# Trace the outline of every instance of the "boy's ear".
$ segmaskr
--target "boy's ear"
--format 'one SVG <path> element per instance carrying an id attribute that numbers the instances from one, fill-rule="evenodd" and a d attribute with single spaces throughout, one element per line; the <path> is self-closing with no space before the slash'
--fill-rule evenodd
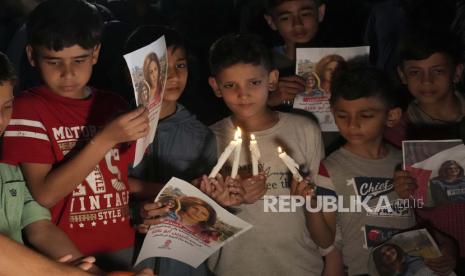
<path id="1" fill-rule="evenodd" d="M 29 43 L 26 47 L 26 52 L 28 60 L 31 66 L 35 67 L 36 66 L 33 55 L 34 55 L 33 49 L 31 45 Z"/>
<path id="2" fill-rule="evenodd" d="M 265 21 L 266 21 L 268 25 L 272 30 L 277 31 L 277 28 L 275 24 L 274 23 L 272 16 L 267 14 L 264 14 Z"/>
<path id="3" fill-rule="evenodd" d="M 397 72 L 400 79 L 403 84 L 406 85 L 407 83 L 406 77 L 402 70 L 402 67 L 401 66 L 397 66 Z"/>
<path id="4" fill-rule="evenodd" d="M 279 76 L 279 71 L 276 69 L 274 69 L 269 72 L 268 81 L 268 87 L 269 91 L 274 91 L 278 88 Z"/>
<path id="5" fill-rule="evenodd" d="M 400 120 L 402 115 L 402 111 L 400 107 L 396 107 L 389 110 L 388 113 L 386 124 L 386 126 L 391 128 L 395 126 Z"/>
<path id="6" fill-rule="evenodd" d="M 455 70 L 454 83 L 457 83 L 461 81 L 462 80 L 462 76 L 464 67 L 464 64 L 462 63 L 458 64 L 457 63 Z"/>
<path id="7" fill-rule="evenodd" d="M 211 87 L 213 90 L 215 94 L 218 98 L 221 98 L 222 96 L 221 90 L 220 90 L 215 78 L 212 76 L 211 75 L 208 79 L 208 82 Z"/>
<path id="8" fill-rule="evenodd" d="M 318 8 L 318 21 L 321 23 L 324 19 L 326 6 L 325 4 L 321 4 Z"/>
<path id="9" fill-rule="evenodd" d="M 94 46 L 92 53 L 92 64 L 95 65 L 97 63 L 101 47 L 101 44 L 96 44 L 98 45 Z"/>

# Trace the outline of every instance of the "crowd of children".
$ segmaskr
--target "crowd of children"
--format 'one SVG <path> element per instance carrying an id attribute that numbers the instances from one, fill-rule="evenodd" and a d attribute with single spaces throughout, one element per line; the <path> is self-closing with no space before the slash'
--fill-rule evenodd
<path id="1" fill-rule="evenodd" d="M 37 5 L 27 17 L 25 32 L 27 39 L 24 50 L 28 62 L 41 77 L 41 83 L 13 96 L 14 87 L 24 76 L 16 74 L 6 55 L 0 53 L 0 132 L 1 138 L 0 167 L 0 243 L 5 250 L 15 252 L 9 256 L 0 255 L 0 275 L 28 275 L 32 272 L 39 275 L 103 275 L 114 270 L 133 271 L 138 275 L 210 275 L 369 275 L 369 251 L 364 234 L 374 227 L 400 231 L 417 227 L 428 227 L 443 256 L 424 260 L 427 272 L 433 275 L 465 275 L 465 202 L 452 203 L 446 200 L 431 208 L 403 208 L 373 212 L 343 212 L 323 210 L 311 212 L 302 206 L 291 212 L 264 212 L 264 196 L 306 196 L 310 206 L 315 206 L 319 197 L 331 197 L 342 206 L 351 207 L 353 195 L 368 199 L 367 204 L 372 206 L 384 195 L 393 204 L 410 199 L 418 185 L 410 173 L 400 169 L 402 141 L 409 139 L 464 139 L 460 135 L 465 112 L 465 99 L 460 88 L 463 70 L 462 47 L 449 30 L 427 30 L 410 26 L 407 36 L 398 32 L 397 59 L 390 57 L 389 63 L 395 62 L 399 83 L 413 98 L 404 112 L 400 107 L 408 104 L 401 101 L 390 70 L 348 64 L 329 70 L 322 82 L 331 82 L 330 107 L 343 142 L 325 157 L 325 148 L 335 137 L 323 136 L 317 122 L 309 117 L 287 111 L 295 96 L 306 89 L 305 80 L 294 73 L 297 47 L 321 47 L 334 45 L 322 33 L 321 25 L 329 8 L 324 0 L 265 0 L 261 21 L 281 37 L 282 44 L 269 48 L 257 34 L 231 34 L 217 37 L 208 50 L 209 78 L 203 80 L 228 109 L 231 114 L 208 127 L 179 102 L 197 75 L 189 64 L 198 65 L 190 54 L 184 34 L 168 26 L 143 25 L 127 32 L 116 47 L 127 53 L 144 46 L 164 35 L 167 48 L 167 77 L 156 135 L 139 165 L 133 168 L 136 140 L 147 135 L 149 128 L 148 111 L 144 105 L 135 106 L 118 95 L 90 86 L 93 70 L 103 50 L 112 46 L 103 44 L 108 26 L 102 15 L 102 7 L 82 0 L 47 0 Z M 235 211 L 237 216 L 253 225 L 252 229 L 225 245 L 197 268 L 169 258 L 151 258 L 132 268 L 142 240 L 149 227 L 160 222 L 159 218 L 169 214 L 169 206 L 152 202 L 162 187 L 173 176 L 190 182 L 220 204 Z M 241 149 L 238 177 L 229 177 L 233 165 L 228 161 L 217 177 L 206 177 L 222 151 L 227 147 L 237 127 L 242 129 L 244 143 Z M 282 147 L 298 164 L 303 180 L 297 180 L 277 155 L 277 147 Z M 261 152 L 259 174 L 253 176 L 248 140 L 253 133 Z M 159 97 L 161 86 L 152 85 L 157 80 L 147 77 L 149 84 L 145 92 Z M 202 109 L 217 110 L 208 99 Z M 152 63 L 161 66 L 158 60 L 147 60 L 147 68 Z M 129 78 L 123 78 L 124 87 L 130 87 Z M 23 241 L 37 253 L 21 245 Z M 115 70 L 124 75 L 125 71 L 122 67 Z M 203 103 L 199 92 L 196 102 Z"/>

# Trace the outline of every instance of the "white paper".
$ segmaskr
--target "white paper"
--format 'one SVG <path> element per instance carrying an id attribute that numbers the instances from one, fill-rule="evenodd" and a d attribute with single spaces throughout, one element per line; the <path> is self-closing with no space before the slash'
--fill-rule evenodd
<path id="1" fill-rule="evenodd" d="M 293 108 L 309 111 L 318 119 L 322 132 L 337 132 L 338 129 L 334 121 L 334 118 L 330 111 L 329 99 L 331 94 L 329 86 L 330 81 L 324 81 L 329 77 L 325 72 L 338 63 L 325 62 L 328 60 L 344 60 L 340 63 L 346 62 L 354 58 L 359 58 L 368 63 L 369 46 L 362 46 L 360 47 L 336 48 L 297 48 L 296 57 L 297 63 L 296 70 L 296 74 L 306 78 L 311 78 L 315 80 L 313 87 L 307 87 L 306 90 L 296 96 L 294 100 Z M 332 59 L 331 56 L 340 56 Z"/>
<path id="2" fill-rule="evenodd" d="M 194 267 L 198 266 L 226 243 L 231 241 L 252 227 L 250 224 L 233 215 L 220 206 L 214 201 L 189 183 L 177 178 L 173 177 L 164 187 L 157 197 L 155 201 L 171 205 L 172 209 L 168 215 L 162 219 L 162 223 L 151 226 L 147 234 L 136 262 L 136 264 L 149 257 L 168 257 L 181 261 Z M 187 225 L 186 221 L 194 215 L 189 215 L 191 211 L 186 206 L 194 200 L 199 200 L 213 208 L 217 218 L 209 224 L 203 223 L 192 225 Z M 204 210 L 208 210 L 204 206 Z"/>
<path id="3" fill-rule="evenodd" d="M 431 275 L 437 275 L 424 264 L 424 258 L 438 258 L 442 255 L 436 243 L 429 233 L 426 229 L 418 229 L 396 234 L 387 241 L 380 245 L 370 251 L 369 264 L 370 275 L 378 275 L 382 276 L 386 275 L 399 275 L 396 269 L 400 269 L 406 275 L 416 275 L 420 276 Z"/>
<path id="4" fill-rule="evenodd" d="M 143 105 L 147 107 L 149 112 L 150 128 L 148 135 L 137 140 L 135 155 L 134 166 L 137 166 L 143 158 L 146 148 L 153 142 L 159 118 L 167 74 L 167 53 L 164 35 L 157 40 L 146 46 L 130 53 L 123 55 L 130 71 L 136 102 L 137 106 Z M 154 70 L 158 66 L 158 81 L 154 81 L 157 77 L 151 78 L 155 75 Z M 155 62 L 158 58 L 158 64 Z"/>

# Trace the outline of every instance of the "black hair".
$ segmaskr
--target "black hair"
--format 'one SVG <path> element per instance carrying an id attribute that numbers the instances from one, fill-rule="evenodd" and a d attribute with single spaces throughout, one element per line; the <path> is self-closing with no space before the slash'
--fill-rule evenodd
<path id="1" fill-rule="evenodd" d="M 173 28 L 168 26 L 152 25 L 145 25 L 137 28 L 131 33 L 126 41 L 125 45 L 124 50 L 127 53 L 131 52 L 149 44 L 164 35 L 167 47 L 173 47 L 174 50 L 181 48 L 187 51 L 185 41 L 181 35 Z"/>
<path id="2" fill-rule="evenodd" d="M 356 100 L 361 98 L 378 97 L 390 108 L 397 106 L 397 99 L 393 85 L 387 73 L 381 70 L 365 66 L 362 67 L 350 68 L 343 70 L 337 70 L 334 74 L 332 80 L 330 104 L 333 106 L 340 97 L 346 100 Z"/>
<path id="3" fill-rule="evenodd" d="M 16 73 L 15 73 L 12 65 L 8 59 L 6 55 L 1 52 L 0 53 L 0 85 L 3 85 L 5 81 L 6 82 L 11 82 L 12 84 L 16 82 L 17 78 Z"/>
<path id="4" fill-rule="evenodd" d="M 449 32 L 439 32 L 412 30 L 404 35 L 401 40 L 398 50 L 399 52 L 399 65 L 403 65 L 406 60 L 419 60 L 426 59 L 435 53 L 441 53 L 446 55 L 454 66 L 462 62 L 460 42 L 456 36 Z"/>
<path id="5" fill-rule="evenodd" d="M 271 14 L 276 7 L 286 2 L 291 0 L 262 0 L 264 1 L 263 5 L 264 4 L 266 14 L 272 15 Z M 324 0 L 309 0 L 311 1 L 318 7 L 323 4 L 324 4 Z"/>
<path id="6" fill-rule="evenodd" d="M 268 48 L 264 45 L 259 36 L 250 34 L 230 34 L 222 37 L 215 41 L 210 48 L 209 55 L 209 62 L 211 74 L 215 76 L 223 69 L 239 63 L 258 65 L 263 66 L 267 71 L 271 71 L 274 67 L 272 61 L 271 54 Z"/>
<path id="7" fill-rule="evenodd" d="M 85 49 L 90 49 L 99 44 L 101 40 L 103 28 L 103 21 L 98 10 L 94 5 L 82 0 L 49 0 L 41 3 L 32 11 L 27 21 L 28 42 L 33 46 L 42 46 L 55 51 L 59 51 L 66 47 L 78 45 Z"/>

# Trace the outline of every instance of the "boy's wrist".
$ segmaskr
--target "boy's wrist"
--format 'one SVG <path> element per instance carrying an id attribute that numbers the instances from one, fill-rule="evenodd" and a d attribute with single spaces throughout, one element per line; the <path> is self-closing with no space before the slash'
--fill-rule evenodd
<path id="1" fill-rule="evenodd" d="M 103 132 L 99 132 L 91 139 L 89 143 L 100 148 L 103 148 L 108 150 L 112 148 L 116 143 L 110 139 L 109 139 L 105 136 Z"/>

